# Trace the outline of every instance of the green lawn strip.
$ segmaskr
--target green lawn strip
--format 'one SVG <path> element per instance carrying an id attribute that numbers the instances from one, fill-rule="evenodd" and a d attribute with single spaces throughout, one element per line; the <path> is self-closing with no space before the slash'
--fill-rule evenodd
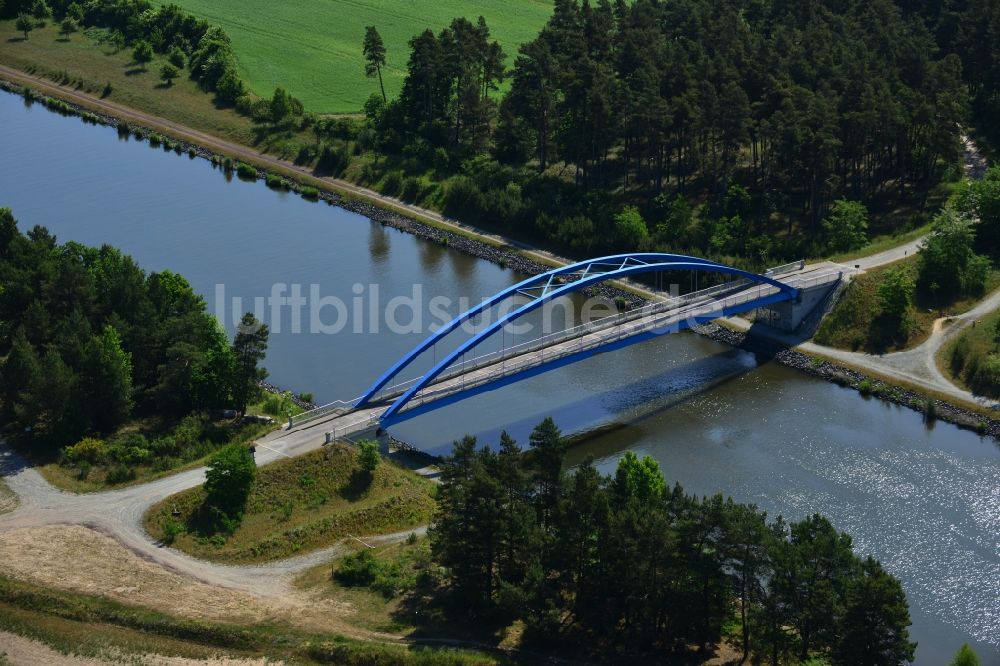
<path id="1" fill-rule="evenodd" d="M 232 535 L 212 534 L 202 524 L 200 510 L 205 496 L 200 486 L 167 498 L 150 509 L 145 519 L 146 528 L 154 538 L 164 538 L 164 524 L 176 519 L 188 528 L 173 541 L 173 546 L 196 557 L 228 563 L 265 562 L 315 550 L 332 544 L 347 536 L 389 533 L 424 524 L 430 520 L 434 507 L 433 484 L 411 472 L 384 460 L 378 465 L 369 485 L 358 465 L 356 448 L 346 445 L 335 446 L 261 467 L 241 525 Z"/>
<path id="2" fill-rule="evenodd" d="M 974 307 L 979 297 L 960 296 L 949 302 L 929 305 L 926 297 L 918 292 L 911 315 L 911 325 L 906 341 L 895 341 L 884 348 L 879 348 L 873 338 L 872 324 L 878 312 L 877 289 L 890 270 L 901 269 L 908 271 L 915 282 L 917 274 L 918 256 L 912 256 L 898 262 L 871 270 L 854 277 L 833 309 L 820 326 L 814 339 L 817 343 L 831 347 L 853 351 L 890 352 L 913 348 L 925 341 L 932 331 L 934 321 L 941 316 L 962 313 Z M 1000 271 L 993 269 L 990 274 L 983 293 L 989 293 L 1000 285 Z"/>
<path id="3" fill-rule="evenodd" d="M 968 326 L 950 340 L 939 350 L 936 361 L 943 374 L 957 386 L 966 390 L 993 398 L 1000 397 L 1000 377 L 997 373 L 1000 368 L 1000 348 L 996 339 L 997 325 L 1000 320 L 1000 309 L 984 317 L 973 326 Z"/>
<path id="4" fill-rule="evenodd" d="M 209 419 L 207 423 L 218 428 L 218 435 L 213 438 L 201 439 L 177 456 L 166 456 L 152 455 L 146 462 L 93 464 L 84 476 L 81 471 L 81 467 L 61 460 L 39 458 L 30 451 L 25 451 L 45 479 L 52 485 L 62 490 L 77 493 L 97 492 L 144 483 L 183 471 L 203 466 L 211 455 L 221 447 L 233 442 L 250 443 L 282 423 L 281 419 L 276 419 L 276 425 L 246 423 L 238 424 L 225 421 L 213 421 Z M 107 439 L 123 439 L 130 433 L 141 433 L 151 441 L 162 435 L 172 435 L 171 427 L 153 422 L 138 420 L 125 425 Z M 133 478 L 109 482 L 108 478 L 111 470 L 123 466 L 134 474 Z"/>
<path id="5" fill-rule="evenodd" d="M 868 394 L 877 398 L 887 398 L 900 389 L 905 389 L 923 398 L 938 401 L 989 419 L 995 419 L 997 415 L 993 409 L 972 401 L 963 400 L 951 395 L 929 388 L 924 384 L 907 381 L 875 371 L 867 367 L 856 365 L 838 358 L 833 358 L 817 352 L 804 352 L 818 363 L 825 361 L 835 366 L 851 369 L 870 378 L 871 389 Z M 977 430 L 982 421 L 974 419 L 955 423 L 971 430 Z M 847 381 L 838 383 L 859 390 L 863 387 Z"/>
<path id="6" fill-rule="evenodd" d="M 386 95 L 391 99 L 402 90 L 411 39 L 428 27 L 437 33 L 457 17 L 465 17 L 474 23 L 480 15 L 484 16 L 494 39 L 499 41 L 507 55 L 506 65 L 511 66 L 521 43 L 534 39 L 552 12 L 552 0 L 443 0 L 415 3 L 404 0 L 287 0 L 279 4 L 263 0 L 180 0 L 177 4 L 194 15 L 222 27 L 231 38 L 241 73 L 251 89 L 260 96 L 269 96 L 276 86 L 284 87 L 310 110 L 325 113 L 349 113 L 359 111 L 369 96 L 379 90 L 378 80 L 365 77 L 362 44 L 366 26 L 375 25 L 386 45 L 387 66 L 383 71 Z"/>
<path id="7" fill-rule="evenodd" d="M 218 656 L 221 648 L 229 657 L 266 656 L 270 658 L 292 660 L 296 663 L 334 663 L 346 665 L 462 665 L 499 663 L 491 657 L 466 650 L 440 649 L 352 640 L 340 636 L 308 633 L 280 624 L 239 625 L 185 619 L 88 595 L 52 590 L 0 576 L 0 629 L 41 641 L 59 651 L 98 657 L 151 654 L 200 658 Z"/>
<path id="8" fill-rule="evenodd" d="M 6 481 L 0 476 L 0 514 L 14 510 L 19 505 L 19 500 L 17 496 L 10 488 Z"/>
<path id="9" fill-rule="evenodd" d="M 853 259 L 863 258 L 904 245 L 929 233 L 932 226 L 928 223 L 901 233 L 879 236 L 871 239 L 869 243 L 860 249 L 827 257 L 818 257 L 837 263 L 846 263 Z"/>

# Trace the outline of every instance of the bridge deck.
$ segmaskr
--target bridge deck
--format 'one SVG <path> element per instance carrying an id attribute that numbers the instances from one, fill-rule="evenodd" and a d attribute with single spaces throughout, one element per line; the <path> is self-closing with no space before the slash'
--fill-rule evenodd
<path id="1" fill-rule="evenodd" d="M 680 330 L 723 316 L 761 306 L 771 299 L 776 303 L 785 297 L 772 285 L 730 283 L 714 288 L 715 294 L 705 292 L 651 304 L 638 310 L 604 318 L 578 327 L 460 363 L 413 398 L 395 420 L 403 420 L 422 411 L 422 407 L 493 384 L 498 384 L 529 373 L 534 373 L 609 349 L 620 347 L 659 335 Z M 356 411 L 346 403 L 328 405 L 292 421 L 294 429 L 319 427 L 340 436 L 375 426 L 388 403 L 407 389 L 414 380 L 388 388 L 379 395 L 379 401 Z M 785 271 L 780 278 L 785 284 L 802 289 L 837 281 L 840 277 L 839 270 L 833 271 L 826 265 Z"/>

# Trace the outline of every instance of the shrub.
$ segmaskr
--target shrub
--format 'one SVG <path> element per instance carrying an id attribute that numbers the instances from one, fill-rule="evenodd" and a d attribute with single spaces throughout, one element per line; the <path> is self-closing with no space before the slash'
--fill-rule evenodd
<path id="1" fill-rule="evenodd" d="M 481 214 L 484 204 L 483 196 L 476 184 L 468 176 L 456 176 L 445 182 L 443 210 L 448 216 L 474 218 Z"/>
<path id="2" fill-rule="evenodd" d="M 217 451 L 207 466 L 205 485 L 205 504 L 214 527 L 232 533 L 240 523 L 248 499 L 256 481 L 257 469 L 253 456 L 247 447 L 241 444 L 231 444 Z"/>
<path id="3" fill-rule="evenodd" d="M 325 146 L 320 154 L 316 167 L 317 171 L 326 174 L 337 176 L 342 175 L 350 163 L 350 157 L 345 146 L 334 148 L 330 146 Z"/>
<path id="4" fill-rule="evenodd" d="M 858 388 L 859 392 L 863 395 L 870 395 L 873 390 L 873 383 L 871 379 L 865 378 L 859 383 Z"/>
<path id="5" fill-rule="evenodd" d="M 402 172 L 395 170 L 386 174 L 381 185 L 380 190 L 383 193 L 392 196 L 399 194 L 402 186 L 403 177 Z"/>
<path id="6" fill-rule="evenodd" d="M 160 70 L 160 77 L 163 81 L 165 85 L 169 87 L 172 86 L 174 80 L 180 75 L 180 71 L 178 67 L 169 62 L 164 64 L 163 64 Z"/>
<path id="7" fill-rule="evenodd" d="M 161 527 L 163 534 L 163 543 L 169 545 L 173 543 L 176 539 L 184 530 L 183 524 L 179 521 L 171 517 L 164 519 Z"/>
<path id="8" fill-rule="evenodd" d="M 234 103 L 239 99 L 246 96 L 246 88 L 243 82 L 234 68 L 228 68 L 218 81 L 216 85 L 216 91 L 218 99 L 225 103 Z"/>
<path id="9" fill-rule="evenodd" d="M 373 474 L 381 459 L 378 450 L 378 442 L 370 440 L 363 440 L 359 442 L 359 450 L 358 461 L 362 470 L 368 474 Z"/>
<path id="10" fill-rule="evenodd" d="M 63 454 L 66 460 L 71 464 L 76 463 L 86 462 L 91 464 L 103 462 L 106 458 L 108 453 L 108 447 L 106 442 L 102 440 L 93 438 L 85 438 L 79 442 L 64 449 Z"/>
<path id="11" fill-rule="evenodd" d="M 333 575 L 339 584 L 349 587 L 370 587 L 379 592 L 386 598 L 391 598 L 413 585 L 413 580 L 404 575 L 399 565 L 393 562 L 388 562 L 376 557 L 367 549 L 343 558 L 335 570 Z"/>
<path id="12" fill-rule="evenodd" d="M 162 138 L 158 134 L 152 133 L 149 136 L 149 140 L 150 146 L 154 147 L 159 146 L 162 142 Z"/>
<path id="13" fill-rule="evenodd" d="M 172 48 L 167 57 L 169 63 L 178 69 L 183 69 L 185 62 L 185 53 L 178 47 L 176 46 Z"/>
<path id="14" fill-rule="evenodd" d="M 405 202 L 414 202 L 418 200 L 421 188 L 421 183 L 419 179 L 414 177 L 407 177 L 403 182 L 402 186 L 401 197 Z"/>
<path id="15" fill-rule="evenodd" d="M 237 174 L 240 178 L 256 180 L 257 176 L 257 169 L 250 165 L 241 162 L 236 165 Z"/>
<path id="16" fill-rule="evenodd" d="M 311 145 L 304 145 L 300 146 L 293 163 L 299 165 L 306 165 L 312 163 L 317 157 L 317 151 L 316 147 L 310 144 Z"/>
<path id="17" fill-rule="evenodd" d="M 111 467 L 108 472 L 106 478 L 106 483 L 112 485 L 123 483 L 133 480 L 136 478 L 135 470 L 128 466 L 123 464 L 116 464 Z"/>
<path id="18" fill-rule="evenodd" d="M 931 398 L 927 398 L 924 404 L 923 409 L 925 420 L 928 422 L 933 422 L 937 417 L 937 411 L 936 402 Z"/>
<path id="19" fill-rule="evenodd" d="M 319 192 L 317 188 L 309 186 L 301 186 L 299 191 L 303 198 L 311 200 L 318 200 L 319 196 Z"/>
<path id="20" fill-rule="evenodd" d="M 304 401 L 302 402 L 312 403 L 314 399 L 314 394 L 307 392 L 300 392 L 298 396 L 299 400 Z"/>
<path id="21" fill-rule="evenodd" d="M 278 175 L 270 173 L 266 175 L 266 183 L 268 187 L 278 190 L 288 190 L 288 183 Z"/>
<path id="22" fill-rule="evenodd" d="M 290 411 L 294 412 L 296 407 L 289 392 L 285 392 L 280 394 L 269 394 L 265 399 L 262 406 L 262 411 L 266 414 L 277 417 L 287 417 Z"/>
<path id="23" fill-rule="evenodd" d="M 227 171 L 232 171 L 234 163 L 231 157 L 226 156 L 223 161 L 223 168 Z"/>

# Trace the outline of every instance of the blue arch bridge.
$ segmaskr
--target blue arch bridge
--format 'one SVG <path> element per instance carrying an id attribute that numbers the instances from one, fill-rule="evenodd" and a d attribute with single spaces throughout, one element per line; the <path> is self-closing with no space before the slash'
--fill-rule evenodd
<path id="1" fill-rule="evenodd" d="M 380 426 L 385 427 L 483 391 L 492 389 L 601 353 L 707 323 L 718 318 L 755 311 L 770 324 L 787 331 L 794 329 L 844 276 L 837 266 L 808 267 L 802 261 L 772 269 L 760 275 L 701 258 L 663 253 L 629 253 L 591 259 L 567 265 L 528 278 L 485 299 L 441 326 L 378 377 L 360 397 L 350 401 L 335 401 L 289 419 L 289 429 L 321 428 L 329 441 Z M 654 297 L 641 307 L 613 312 L 598 319 L 526 340 L 514 337 L 508 345 L 507 333 L 517 321 L 557 299 L 612 281 L 622 281 L 634 276 L 652 275 L 654 280 L 666 273 L 676 276 L 678 272 L 713 275 L 724 280 L 709 288 L 677 296 L 654 291 Z M 476 331 L 456 344 L 457 331 L 470 328 Z"/>

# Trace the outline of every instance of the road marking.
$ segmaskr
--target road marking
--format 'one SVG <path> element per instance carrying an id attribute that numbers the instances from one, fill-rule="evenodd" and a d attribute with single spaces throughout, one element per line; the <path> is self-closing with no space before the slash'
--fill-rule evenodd
<path id="1" fill-rule="evenodd" d="M 361 539 L 350 534 L 348 534 L 349 537 L 357 541 L 363 545 L 370 549 L 375 549 L 376 547 L 365 542 L 361 540 Z"/>
<path id="2" fill-rule="evenodd" d="M 263 448 L 283 456 L 287 458 L 291 458 L 294 457 L 283 452 L 273 448 L 267 446 L 258 442 L 254 445 L 257 447 Z M 275 443 L 284 445 L 286 443 L 282 440 Z"/>

